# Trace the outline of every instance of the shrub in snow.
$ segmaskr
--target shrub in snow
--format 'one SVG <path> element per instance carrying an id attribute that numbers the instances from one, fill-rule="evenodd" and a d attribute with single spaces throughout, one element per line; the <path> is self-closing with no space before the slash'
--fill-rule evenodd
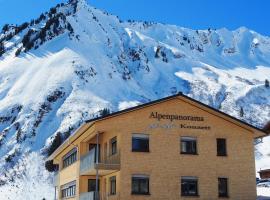
<path id="1" fill-rule="evenodd" d="M 268 88 L 270 87 L 269 84 L 269 80 L 267 78 L 265 81 L 265 87 Z"/>
<path id="2" fill-rule="evenodd" d="M 52 172 L 53 172 L 57 171 L 58 167 L 58 166 L 53 164 L 53 160 L 49 160 L 51 161 L 46 161 L 45 163 L 45 167 L 47 171 Z"/>
<path id="3" fill-rule="evenodd" d="M 15 53 L 16 58 L 18 56 L 19 56 L 22 50 L 21 46 L 20 48 L 17 49 Z"/>

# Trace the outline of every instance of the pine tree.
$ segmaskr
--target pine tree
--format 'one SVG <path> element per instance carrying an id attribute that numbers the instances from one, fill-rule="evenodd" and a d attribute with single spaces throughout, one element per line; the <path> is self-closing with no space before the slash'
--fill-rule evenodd
<path id="1" fill-rule="evenodd" d="M 47 151 L 48 156 L 49 156 L 62 144 L 62 140 L 61 133 L 58 132 L 52 142 L 50 146 Z"/>
<path id="2" fill-rule="evenodd" d="M 268 88 L 270 87 L 269 80 L 267 78 L 265 81 L 265 87 Z"/>
<path id="3" fill-rule="evenodd" d="M 242 106 L 240 109 L 240 117 L 243 117 L 244 115 L 244 111 Z"/>
<path id="4" fill-rule="evenodd" d="M 5 52 L 5 48 L 3 42 L 0 42 L 0 56 L 2 56 Z"/>
<path id="5" fill-rule="evenodd" d="M 110 114 L 110 110 L 107 108 L 105 108 L 101 110 L 100 109 L 99 113 L 101 117 L 104 117 Z"/>

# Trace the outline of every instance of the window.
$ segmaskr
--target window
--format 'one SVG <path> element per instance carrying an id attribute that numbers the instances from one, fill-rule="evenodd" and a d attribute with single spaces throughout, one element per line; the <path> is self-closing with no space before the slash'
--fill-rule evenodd
<path id="1" fill-rule="evenodd" d="M 217 141 L 217 156 L 225 156 L 227 155 L 226 144 L 226 139 L 218 138 Z"/>
<path id="2" fill-rule="evenodd" d="M 135 152 L 149 152 L 149 135 L 141 134 L 133 134 L 132 137 L 132 151 Z"/>
<path id="3" fill-rule="evenodd" d="M 110 193 L 111 195 L 115 195 L 116 193 L 116 177 L 114 176 L 112 177 L 110 177 Z"/>
<path id="4" fill-rule="evenodd" d="M 88 192 L 95 192 L 96 190 L 96 179 L 88 179 Z M 99 186 L 100 184 L 98 179 L 98 181 L 98 192 L 99 190 Z"/>
<path id="5" fill-rule="evenodd" d="M 181 180 L 181 195 L 184 196 L 198 196 L 198 181 L 197 177 L 182 177 Z"/>
<path id="6" fill-rule="evenodd" d="M 218 178 L 218 191 L 219 197 L 228 197 L 228 179 L 226 178 Z"/>
<path id="7" fill-rule="evenodd" d="M 112 138 L 110 142 L 111 146 L 111 155 L 113 155 L 117 153 L 117 138 L 115 137 L 113 138 Z"/>
<path id="8" fill-rule="evenodd" d="M 149 176 L 139 175 L 133 175 L 132 178 L 132 194 L 148 195 L 150 194 L 149 191 Z"/>
<path id="9" fill-rule="evenodd" d="M 196 138 L 190 137 L 181 137 L 181 154 L 197 154 L 197 143 Z"/>
<path id="10" fill-rule="evenodd" d="M 74 182 L 71 182 L 62 186 L 61 187 L 61 194 L 62 198 L 67 198 L 72 197 L 76 195 L 76 181 L 72 181 Z"/>
<path id="11" fill-rule="evenodd" d="M 77 148 L 72 149 L 70 152 L 68 152 L 63 158 L 63 168 L 67 167 L 77 161 Z"/>

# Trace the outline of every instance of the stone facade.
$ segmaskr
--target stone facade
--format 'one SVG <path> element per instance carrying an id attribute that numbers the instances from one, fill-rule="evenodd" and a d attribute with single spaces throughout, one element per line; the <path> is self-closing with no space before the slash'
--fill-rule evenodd
<path id="1" fill-rule="evenodd" d="M 54 162 L 60 165 L 58 191 L 64 184 L 76 180 L 76 196 L 69 199 L 82 199 L 82 194 L 88 193 L 88 179 L 96 179 L 96 168 L 99 168 L 100 199 L 117 200 L 160 200 L 199 199 L 212 200 L 219 199 L 218 192 L 218 178 L 223 177 L 228 179 L 228 199 L 256 200 L 256 184 L 254 150 L 253 142 L 255 137 L 260 137 L 265 134 L 257 129 L 180 95 L 169 98 L 143 106 L 89 122 L 84 125 L 50 157 Z M 89 153 L 89 144 L 97 144 L 97 132 L 100 152 L 100 163 L 104 163 L 83 174 L 80 173 L 80 159 L 62 170 L 62 157 L 75 147 L 78 149 L 78 159 Z M 134 195 L 131 191 L 131 182 L 132 176 L 138 174 L 149 176 L 149 195 Z M 181 178 L 185 176 L 194 176 L 198 178 L 198 197 L 185 197 L 181 195 Z M 149 152 L 132 152 L 132 137 L 133 133 L 149 135 Z M 197 139 L 197 155 L 180 154 L 180 139 L 183 135 Z M 227 156 L 217 156 L 216 138 L 226 138 Z M 117 137 L 117 156 L 115 160 L 111 159 L 111 139 Z M 116 176 L 116 195 L 110 195 L 110 180 L 112 176 Z M 153 113 L 162 114 L 159 118 L 153 117 Z M 57 197 L 61 200 L 61 191 Z"/>

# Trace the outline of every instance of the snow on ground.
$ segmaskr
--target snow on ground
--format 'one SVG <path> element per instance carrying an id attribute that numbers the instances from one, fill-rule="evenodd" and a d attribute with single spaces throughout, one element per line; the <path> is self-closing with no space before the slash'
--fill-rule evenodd
<path id="1" fill-rule="evenodd" d="M 51 174 L 45 170 L 43 163 L 45 158 L 36 153 L 31 153 L 28 155 L 26 155 L 22 158 L 14 169 L 19 176 L 19 178 L 14 176 L 14 181 L 7 184 L 1 187 L 0 188 L 0 200 L 54 200 L 54 189 L 52 186 L 52 181 Z"/>
<path id="2" fill-rule="evenodd" d="M 270 199 L 270 192 L 270 188 L 264 187 L 257 187 L 257 196 L 261 196 L 260 200 L 267 200 L 262 197 L 269 197 L 269 198 L 266 199 Z"/>
<path id="3" fill-rule="evenodd" d="M 87 5 L 84 0 L 80 0 L 74 14 L 72 3 L 59 8 L 57 12 L 64 11 L 66 22 L 60 22 L 52 25 L 51 31 L 56 29 L 59 35 L 40 44 L 39 40 L 35 41 L 36 46 L 26 53 L 22 52 L 18 58 L 14 55 L 27 31 L 32 27 L 36 31 L 40 30 L 49 18 L 31 26 L 5 43 L 6 47 L 10 48 L 0 59 L 0 181 L 7 181 L 6 185 L 0 188 L 6 199 L 18 199 L 22 194 L 24 199 L 28 193 L 40 200 L 47 189 L 47 198 L 51 198 L 52 189 L 48 185 L 51 181 L 44 169 L 44 161 L 40 155 L 53 139 L 54 135 L 59 131 L 64 138 L 73 133 L 76 128 L 86 120 L 93 118 L 104 108 L 108 108 L 112 111 L 117 111 L 181 92 L 208 105 L 218 109 L 261 128 L 270 118 L 270 88 L 265 88 L 265 79 L 270 79 L 270 39 L 255 32 L 242 27 L 234 31 L 230 31 L 226 29 L 193 30 L 176 26 L 146 22 L 122 22 L 116 17 Z M 261 168 L 270 168 L 270 139 L 266 138 L 263 143 L 258 145 L 256 155 L 256 164 L 257 170 Z M 63 27 L 68 23 L 73 27 L 74 33 L 57 29 L 59 23 Z M 33 171 L 29 170 L 28 160 L 34 167 Z M 239 115 L 242 107 L 244 116 Z"/>
<path id="4" fill-rule="evenodd" d="M 261 143 L 256 146 L 258 154 L 256 157 L 256 170 L 257 172 L 261 170 L 268 169 L 270 168 L 270 136 L 264 138 L 262 143 Z"/>

